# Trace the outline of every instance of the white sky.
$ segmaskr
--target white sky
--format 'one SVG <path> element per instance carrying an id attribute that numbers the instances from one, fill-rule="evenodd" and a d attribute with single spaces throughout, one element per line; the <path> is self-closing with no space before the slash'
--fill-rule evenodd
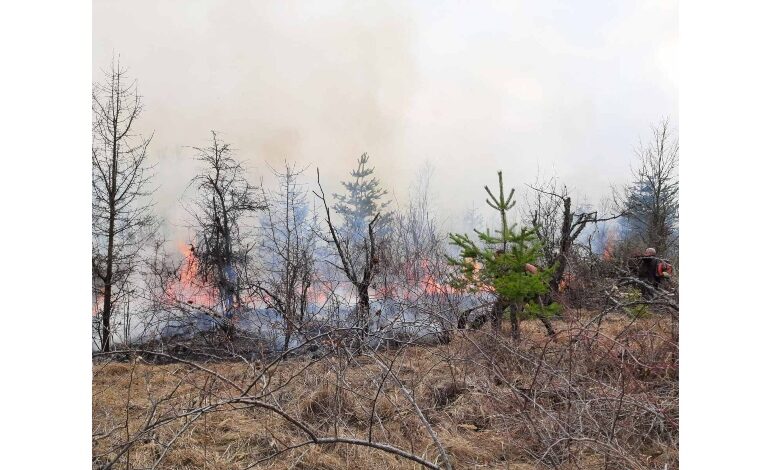
<path id="1" fill-rule="evenodd" d="M 503 169 L 506 183 L 518 188 L 535 180 L 537 173 L 554 174 L 596 204 L 612 185 L 626 182 L 635 145 L 661 117 L 669 115 L 677 123 L 677 1 L 621 1 L 401 2 L 140 0 L 128 1 L 93 1 L 93 79 L 97 80 L 115 52 L 138 82 L 145 104 L 140 130 L 156 132 L 150 152 L 157 163 L 161 215 L 175 222 L 182 214 L 177 201 L 194 171 L 188 146 L 205 144 L 211 129 L 218 130 L 257 174 L 267 174 L 265 162 L 277 165 L 285 159 L 320 167 L 327 192 L 336 191 L 361 152 L 368 152 L 381 180 L 402 199 L 421 164 L 427 159 L 437 171 L 432 185 L 442 214 L 458 220 L 467 207 L 483 205 L 485 184 L 495 185 L 495 171 Z"/>

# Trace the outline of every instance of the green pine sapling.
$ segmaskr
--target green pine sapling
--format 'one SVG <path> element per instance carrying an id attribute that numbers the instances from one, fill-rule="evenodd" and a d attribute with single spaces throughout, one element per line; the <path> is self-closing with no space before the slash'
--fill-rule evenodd
<path id="1" fill-rule="evenodd" d="M 450 281 L 454 288 L 471 292 L 493 292 L 496 298 L 492 321 L 495 329 L 499 329 L 505 308 L 509 307 L 513 338 L 517 337 L 518 330 L 517 317 L 519 312 L 525 317 L 542 318 L 549 333 L 553 333 L 547 317 L 557 312 L 558 304 L 543 305 L 540 298 L 549 292 L 549 282 L 554 273 L 555 265 L 545 269 L 535 268 L 541 257 L 541 244 L 536 237 L 533 229 L 521 228 L 518 233 L 516 224 L 509 224 L 507 220 L 507 212 L 515 205 L 513 188 L 505 197 L 502 172 L 498 171 L 499 193 L 498 197 L 485 185 L 489 198 L 485 200 L 489 206 L 500 213 L 501 228 L 493 234 L 488 228 L 484 233 L 474 228 L 479 240 L 473 240 L 466 234 L 449 234 L 451 242 L 461 250 L 458 258 L 448 257 L 449 262 L 459 268 L 460 276 Z"/>

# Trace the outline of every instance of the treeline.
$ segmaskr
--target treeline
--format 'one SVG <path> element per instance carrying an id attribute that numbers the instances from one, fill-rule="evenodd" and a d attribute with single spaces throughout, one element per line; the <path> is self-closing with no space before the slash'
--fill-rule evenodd
<path id="1" fill-rule="evenodd" d="M 93 89 L 92 183 L 93 187 L 93 244 L 92 259 L 95 336 L 101 351 L 110 351 L 114 337 L 131 342 L 134 317 L 141 337 L 187 318 L 209 318 L 228 343 L 241 338 L 242 319 L 250 312 L 272 311 L 281 336 L 281 349 L 288 350 L 296 336 L 310 337 L 326 324 L 348 330 L 360 344 L 391 314 L 409 324 L 408 310 L 428 321 L 413 327 L 434 330 L 439 340 L 446 340 L 452 328 L 477 327 L 490 318 L 497 328 L 507 310 L 516 337 L 518 319 L 536 317 L 544 320 L 559 313 L 562 306 L 604 302 L 597 283 L 605 276 L 625 275 L 630 257 L 653 246 L 660 256 L 677 259 L 678 182 L 677 175 L 678 147 L 667 119 L 653 129 L 651 142 L 639 144 L 630 184 L 613 190 L 612 198 L 599 211 L 577 201 L 564 184 L 555 179 L 531 185 L 522 207 L 516 208 L 515 189 L 506 188 L 500 172 L 498 188 L 487 189 L 489 206 L 497 212 L 501 224 L 492 231 L 477 227 L 477 237 L 442 233 L 425 189 L 404 205 L 391 208 L 387 191 L 375 175 L 368 154 L 361 155 L 338 191 L 318 176 L 314 188 L 304 183 L 304 169 L 290 163 L 272 170 L 272 184 L 254 184 L 244 164 L 217 132 L 211 132 L 206 145 L 192 148 L 200 169 L 192 178 L 186 206 L 193 237 L 181 247 L 181 256 L 170 252 L 170 243 L 160 238 L 160 222 L 154 214 L 153 170 L 148 152 L 152 138 L 135 132 L 144 107 L 135 83 L 117 61 Z"/>

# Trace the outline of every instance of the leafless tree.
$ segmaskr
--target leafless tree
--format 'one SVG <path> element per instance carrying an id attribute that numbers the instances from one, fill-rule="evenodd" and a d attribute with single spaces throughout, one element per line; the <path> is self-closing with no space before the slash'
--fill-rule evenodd
<path id="1" fill-rule="evenodd" d="M 572 254 L 572 248 L 574 244 L 589 224 L 596 224 L 616 219 L 619 215 L 599 216 L 599 212 L 588 208 L 578 208 L 572 206 L 572 198 L 566 185 L 559 185 L 556 179 L 551 179 L 546 182 L 528 186 L 534 191 L 534 195 L 529 202 L 528 207 L 530 213 L 527 217 L 534 228 L 542 244 L 545 260 L 549 266 L 555 265 L 556 269 L 550 283 L 552 292 L 557 291 L 569 265 Z"/>
<path id="2" fill-rule="evenodd" d="M 357 325 L 361 329 L 363 337 L 369 330 L 370 302 L 369 290 L 376 274 L 379 261 L 377 254 L 377 242 L 374 227 L 380 215 L 378 211 L 368 223 L 367 233 L 359 240 L 338 233 L 320 180 L 319 169 L 317 169 L 317 179 L 320 192 L 314 192 L 315 196 L 322 201 L 325 213 L 325 221 L 329 234 L 328 242 L 332 243 L 336 248 L 339 263 L 333 265 L 344 274 L 357 292 L 358 301 L 356 312 Z"/>
<path id="3" fill-rule="evenodd" d="M 100 321 L 98 332 L 101 350 L 109 351 L 112 332 L 111 323 L 120 302 L 127 304 L 132 282 L 132 276 L 139 262 L 139 253 L 148 237 L 153 233 L 155 222 L 150 210 L 149 197 L 152 191 L 149 186 L 151 174 L 147 151 L 151 138 L 137 134 L 136 125 L 143 108 L 135 81 L 129 77 L 117 58 L 105 73 L 104 80 L 93 85 L 92 102 L 93 123 L 92 140 L 92 257 L 93 293 L 98 301 L 97 311 Z"/>
<path id="4" fill-rule="evenodd" d="M 310 291 L 315 278 L 314 268 L 316 241 L 316 220 L 311 211 L 306 190 L 299 178 L 303 170 L 296 169 L 294 164 L 285 163 L 283 171 L 271 169 L 277 181 L 277 188 L 273 190 L 262 190 L 265 208 L 261 214 L 260 241 L 259 245 L 260 271 L 252 282 L 270 307 L 280 314 L 284 322 L 284 350 L 289 347 L 291 335 L 302 327 L 310 304 Z"/>
<path id="5" fill-rule="evenodd" d="M 196 235 L 193 250 L 198 262 L 198 274 L 218 290 L 216 302 L 221 324 L 230 333 L 231 317 L 242 309 L 242 295 L 246 287 L 246 281 L 243 277 L 251 251 L 251 240 L 243 236 L 242 227 L 247 218 L 263 208 L 257 188 L 247 180 L 245 166 L 234 158 L 231 146 L 220 139 L 216 131 L 211 131 L 211 144 L 207 147 L 194 147 L 196 158 L 203 166 L 202 172 L 194 177 L 190 184 L 195 187 L 197 194 L 187 209 L 194 220 Z"/>
<path id="6" fill-rule="evenodd" d="M 625 214 L 631 236 L 635 236 L 646 246 L 654 247 L 659 254 L 665 254 L 676 246 L 676 235 L 679 212 L 679 182 L 678 177 L 679 143 L 669 123 L 669 118 L 665 118 L 652 129 L 652 140 L 648 143 L 641 142 L 636 150 L 637 166 L 632 169 L 632 182 L 619 190 L 613 190 L 615 206 Z"/>
<path id="7" fill-rule="evenodd" d="M 402 314 L 408 311 L 412 315 L 402 315 L 397 318 L 411 317 L 412 323 L 404 333 L 412 338 L 423 336 L 435 328 L 437 341 L 446 342 L 451 338 L 449 331 L 457 321 L 457 315 L 463 295 L 449 286 L 449 281 L 457 270 L 446 261 L 445 253 L 449 247 L 446 236 L 440 229 L 440 220 L 436 217 L 431 189 L 431 182 L 435 174 L 434 168 L 426 162 L 420 169 L 409 190 L 408 202 L 404 204 L 397 203 L 388 223 L 392 229 L 386 238 L 381 253 L 381 263 L 375 284 L 378 296 L 399 305 Z M 393 317 L 385 320 L 394 321 Z"/>

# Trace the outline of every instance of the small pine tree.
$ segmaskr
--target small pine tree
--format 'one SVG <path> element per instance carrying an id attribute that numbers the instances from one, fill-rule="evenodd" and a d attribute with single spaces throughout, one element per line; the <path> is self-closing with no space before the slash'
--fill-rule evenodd
<path id="1" fill-rule="evenodd" d="M 387 191 L 381 188 L 379 180 L 373 176 L 374 168 L 368 166 L 369 155 L 365 153 L 359 157 L 357 168 L 351 172 L 353 180 L 340 183 L 346 188 L 346 194 L 333 194 L 338 203 L 334 205 L 334 210 L 344 218 L 345 225 L 349 238 L 354 238 L 358 235 L 367 233 L 367 226 L 376 214 L 383 211 L 388 205 L 389 201 L 382 202 L 382 198 L 387 195 Z M 386 224 L 384 216 L 380 216 L 375 225 L 377 234 L 381 235 Z"/>
<path id="2" fill-rule="evenodd" d="M 494 321 L 495 326 L 499 325 L 505 308 L 509 307 L 512 324 L 513 336 L 517 335 L 516 313 L 520 308 L 529 316 L 545 319 L 558 310 L 557 303 L 545 306 L 541 303 L 541 297 L 549 292 L 549 282 L 554 272 L 554 266 L 543 269 L 537 268 L 534 273 L 526 265 L 536 265 L 542 256 L 541 245 L 532 228 L 521 228 L 518 233 L 516 224 L 508 224 L 506 212 L 515 206 L 514 189 L 505 197 L 502 172 L 499 171 L 499 194 L 497 198 L 486 185 L 485 189 L 489 197 L 486 201 L 489 206 L 500 213 L 501 226 L 497 233 L 491 233 L 490 228 L 483 232 L 475 229 L 478 240 L 471 240 L 467 234 L 449 234 L 451 242 L 461 250 L 458 258 L 448 257 L 450 263 L 459 267 L 460 275 L 451 282 L 455 288 L 472 292 L 487 291 L 495 293 L 497 297 Z M 544 322 L 550 331 L 549 323 Z"/>

